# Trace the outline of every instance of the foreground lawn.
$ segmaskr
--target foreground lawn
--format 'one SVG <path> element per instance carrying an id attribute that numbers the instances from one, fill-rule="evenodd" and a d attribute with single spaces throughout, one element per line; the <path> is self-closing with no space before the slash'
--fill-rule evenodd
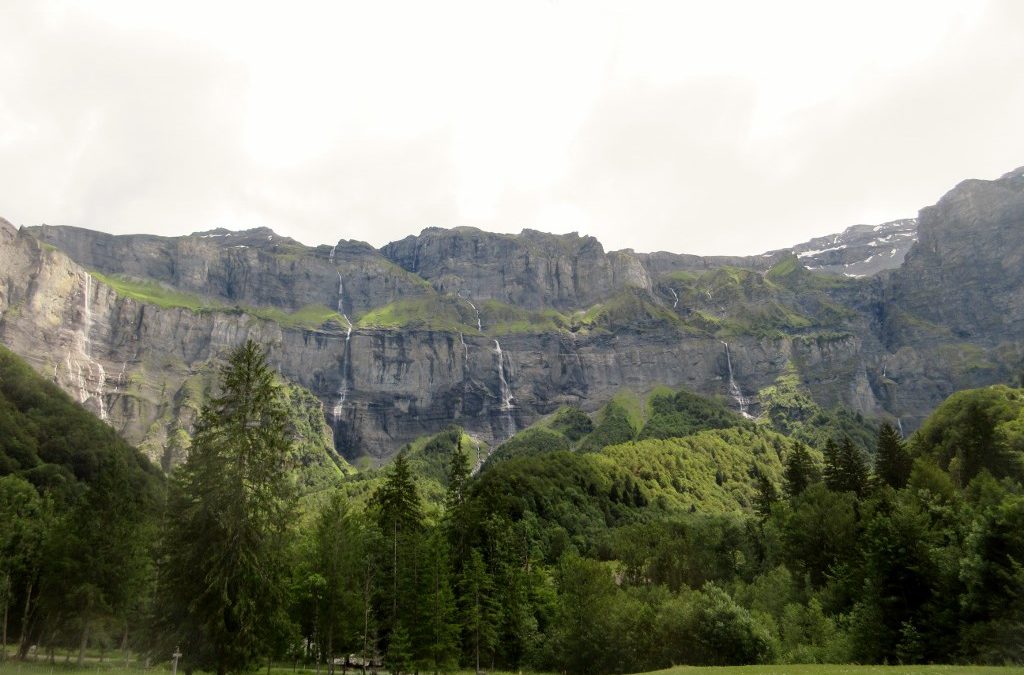
<path id="1" fill-rule="evenodd" d="M 722 667 L 692 667 L 686 666 L 651 672 L 642 675 L 1019 675 L 1024 675 L 1024 667 L 997 667 L 948 665 L 930 666 L 868 666 L 846 665 L 778 665 Z M 47 662 L 24 662 L 10 661 L 0 664 L 0 675 L 71 675 L 76 672 L 85 675 L 170 675 L 170 668 L 164 663 L 146 670 L 139 663 L 131 663 L 126 667 L 123 662 L 88 663 L 80 670 L 75 668 L 73 659 L 69 665 L 60 659 L 52 666 Z M 270 675 L 315 675 L 316 669 L 306 666 L 295 669 L 276 663 Z M 473 670 L 453 672 L 447 675 L 473 675 Z M 500 671 L 488 671 L 488 675 L 519 675 Z M 253 671 L 253 675 L 262 675 L 268 671 L 264 667 Z M 349 669 L 350 675 L 361 673 L 358 669 Z M 322 668 L 319 675 L 327 675 L 326 668 Z M 387 675 L 387 670 L 380 670 L 378 675 Z M 340 667 L 335 675 L 342 674 Z"/>
<path id="2" fill-rule="evenodd" d="M 831 675 L 1009 675 L 1024 674 L 1024 667 L 998 667 L 947 665 L 909 666 L 876 666 L 811 664 L 809 665 L 780 665 L 717 667 L 694 667 L 684 666 L 653 672 L 645 675 Z"/>

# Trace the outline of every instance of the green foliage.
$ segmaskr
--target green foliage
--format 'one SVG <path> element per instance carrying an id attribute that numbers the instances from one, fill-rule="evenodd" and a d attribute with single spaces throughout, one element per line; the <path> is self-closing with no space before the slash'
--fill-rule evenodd
<path id="1" fill-rule="evenodd" d="M 550 429 L 565 436 L 570 442 L 574 443 L 593 431 L 594 426 L 591 417 L 578 408 L 572 407 L 562 407 L 554 416 L 548 425 Z"/>
<path id="2" fill-rule="evenodd" d="M 912 454 L 930 457 L 950 473 L 960 486 L 965 486 L 983 469 L 998 477 L 1009 476 L 1017 480 L 1024 480 L 1024 391 L 1001 385 L 986 388 L 962 391 L 954 394 L 941 404 L 911 439 Z"/>
<path id="3" fill-rule="evenodd" d="M 820 472 L 806 446 L 798 441 L 793 444 L 792 450 L 788 455 L 785 462 L 784 478 L 786 495 L 791 499 L 800 495 L 820 478 Z"/>
<path id="4" fill-rule="evenodd" d="M 841 408 L 826 410 L 820 407 L 804 389 L 796 372 L 793 368 L 790 372 L 779 377 L 773 385 L 761 389 L 758 395 L 763 418 L 767 420 L 773 429 L 822 451 L 827 441 L 835 437 L 849 437 L 857 447 L 864 451 L 874 450 L 877 434 L 871 423 L 859 416 Z"/>
<path id="5" fill-rule="evenodd" d="M 844 437 L 837 446 L 831 439 L 826 443 L 824 454 L 825 464 L 823 472 L 823 478 L 828 489 L 838 492 L 850 492 L 859 498 L 865 496 L 869 488 L 869 471 L 866 458 L 862 452 L 854 446 L 850 438 Z"/>
<path id="6" fill-rule="evenodd" d="M 596 451 L 607 446 L 626 442 L 632 440 L 636 434 L 636 429 L 627 408 L 613 400 L 606 405 L 599 415 L 599 419 L 592 432 L 585 437 L 580 443 L 579 449 L 583 451 Z"/>
<path id="7" fill-rule="evenodd" d="M 140 302 L 164 308 L 182 308 L 197 312 L 212 310 L 224 306 L 220 302 L 194 294 L 183 292 L 153 280 L 144 280 L 122 275 L 105 275 L 95 271 L 90 271 L 91 276 L 113 289 L 118 295 L 134 299 Z"/>
<path id="8" fill-rule="evenodd" d="M 465 302 L 453 297 L 443 298 L 434 294 L 401 299 L 384 306 L 373 309 L 362 315 L 356 325 L 361 328 L 386 329 L 428 329 L 477 334 L 476 318 Z"/>
<path id="9" fill-rule="evenodd" d="M 707 429 L 720 429 L 748 424 L 744 419 L 730 410 L 722 401 L 706 398 L 683 389 L 673 394 L 653 394 L 649 401 L 650 417 L 638 435 L 639 440 L 650 438 L 662 439 L 683 437 Z"/>
<path id="10" fill-rule="evenodd" d="M 570 449 L 570 441 L 566 436 L 560 433 L 540 427 L 527 429 L 518 433 L 497 448 L 488 459 L 486 466 L 490 467 L 499 462 L 515 457 L 526 457 L 560 451 L 566 451 Z"/>
<path id="11" fill-rule="evenodd" d="M 232 352 L 221 372 L 220 393 L 205 407 L 197 425 L 189 457 L 173 477 L 168 503 L 170 516 L 166 524 L 159 571 L 157 624 L 166 642 L 160 645 L 161 656 L 170 644 L 181 644 L 192 667 L 214 668 L 219 672 L 245 669 L 262 653 L 272 650 L 289 628 L 286 610 L 286 587 L 295 516 L 295 488 L 292 478 L 293 452 L 284 397 L 260 347 L 251 341 Z"/>
<path id="12" fill-rule="evenodd" d="M 891 424 L 885 423 L 879 428 L 874 470 L 876 481 L 896 489 L 900 489 L 906 485 L 910 477 L 912 462 L 902 438 L 897 430 Z"/>

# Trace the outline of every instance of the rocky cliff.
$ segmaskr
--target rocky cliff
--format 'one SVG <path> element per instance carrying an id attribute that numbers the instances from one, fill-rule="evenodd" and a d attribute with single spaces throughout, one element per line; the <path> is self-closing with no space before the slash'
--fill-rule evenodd
<path id="1" fill-rule="evenodd" d="M 1022 363 L 1022 182 L 1019 171 L 998 180 L 964 182 L 913 222 L 849 230 L 830 239 L 846 259 L 861 264 L 884 244 L 887 261 L 863 279 L 808 269 L 853 264 L 829 258 L 818 241 L 759 257 L 713 258 L 666 253 L 606 252 L 595 238 L 524 231 L 520 236 L 433 228 L 377 250 L 356 241 L 310 248 L 266 230 L 202 232 L 185 237 L 113 236 L 71 227 L 0 228 L 0 339 L 165 465 L 179 457 L 220 357 L 250 336 L 266 345 L 281 376 L 312 391 L 320 401 L 339 453 L 380 461 L 412 438 L 456 421 L 482 442 L 495 442 L 566 403 L 594 410 L 623 388 L 643 392 L 661 384 L 724 396 L 756 416 L 758 392 L 781 376 L 795 374 L 816 401 L 898 419 L 908 431 L 952 390 L 1014 378 Z M 887 272 L 916 229 L 921 233 L 899 269 Z"/>

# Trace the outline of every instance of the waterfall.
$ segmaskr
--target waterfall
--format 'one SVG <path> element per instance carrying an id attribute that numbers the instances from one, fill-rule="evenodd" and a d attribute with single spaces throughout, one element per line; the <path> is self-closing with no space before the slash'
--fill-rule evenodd
<path id="1" fill-rule="evenodd" d="M 482 325 L 481 316 L 479 311 L 475 304 L 473 303 L 468 294 L 464 295 L 465 291 L 459 291 L 458 296 L 466 301 L 474 311 L 476 316 L 477 324 L 478 328 L 478 332 L 482 333 Z"/>
<path id="2" fill-rule="evenodd" d="M 498 364 L 498 372 L 500 392 L 500 405 L 499 410 L 503 412 L 507 430 L 507 437 L 511 437 L 515 432 L 515 423 L 511 412 L 514 406 L 513 402 L 514 398 L 511 391 L 506 375 L 502 350 L 499 341 L 494 339 L 495 353 Z"/>
<path id="3" fill-rule="evenodd" d="M 77 397 L 80 403 L 84 404 L 91 398 L 96 399 L 100 420 L 108 421 L 108 416 L 103 395 L 103 389 L 106 379 L 104 367 L 92 358 L 91 340 L 92 320 L 91 298 L 92 294 L 92 276 L 85 272 L 82 289 L 81 324 L 75 331 L 65 330 L 71 335 L 66 339 L 70 343 L 65 354 L 64 364 L 71 384 L 77 392 Z M 58 367 L 55 365 L 54 376 L 56 381 L 58 377 Z"/>
<path id="4" fill-rule="evenodd" d="M 350 340 L 353 327 L 351 322 L 345 314 L 341 314 L 347 323 L 347 327 L 341 365 L 341 382 L 339 386 L 335 403 L 332 409 L 332 417 L 336 423 L 341 417 L 348 390 L 348 383 L 350 372 Z"/>
<path id="5" fill-rule="evenodd" d="M 468 347 L 464 339 L 464 334 L 461 332 L 459 332 L 460 342 L 464 351 L 464 370 L 468 372 Z"/>
<path id="6" fill-rule="evenodd" d="M 338 275 L 338 289 L 337 312 L 340 314 L 344 315 L 343 303 L 344 291 L 343 279 L 341 274 L 339 270 Z M 349 323 L 350 329 L 352 325 Z"/>
<path id="7" fill-rule="evenodd" d="M 335 244 L 331 249 L 329 255 L 329 261 L 332 265 L 334 263 L 337 244 L 336 242 Z"/>
<path id="8" fill-rule="evenodd" d="M 900 434 L 901 438 L 905 438 L 904 430 L 903 429 L 901 420 L 900 416 L 896 418 L 897 423 L 897 427 Z"/>
<path id="9" fill-rule="evenodd" d="M 673 309 L 677 308 L 679 300 L 679 297 L 676 291 L 673 287 L 669 286 L 668 289 L 672 295 L 674 299 L 673 305 Z"/>
<path id="10" fill-rule="evenodd" d="M 727 342 L 721 341 L 725 347 L 725 351 L 727 359 L 728 372 L 729 380 L 728 378 L 729 393 L 737 404 L 741 415 L 748 419 L 753 419 L 748 410 L 749 401 L 742 393 L 735 381 L 731 361 L 730 349 Z"/>

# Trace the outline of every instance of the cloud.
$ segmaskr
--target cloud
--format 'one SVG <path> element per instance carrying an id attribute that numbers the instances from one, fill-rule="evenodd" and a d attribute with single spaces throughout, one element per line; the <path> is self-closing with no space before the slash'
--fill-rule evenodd
<path id="1" fill-rule="evenodd" d="M 1024 162 L 1024 90 L 1015 85 L 1024 67 L 1024 45 L 1015 33 L 1024 19 L 1021 3 L 865 2 L 826 6 L 815 2 L 624 5 L 530 1 L 497 10 L 475 3 L 304 4 L 292 14 L 275 5 L 184 2 L 161 6 L 111 0 L 97 3 L 7 2 L 0 9 L 0 42 L 6 46 L 0 69 L 0 213 L 16 223 L 67 223 L 110 231 L 178 234 L 213 227 L 267 226 L 312 245 L 353 237 L 378 245 L 428 226 L 475 225 L 506 232 L 528 227 L 595 234 L 610 248 L 752 254 L 853 225 L 911 215 L 965 177 L 994 177 Z"/>

